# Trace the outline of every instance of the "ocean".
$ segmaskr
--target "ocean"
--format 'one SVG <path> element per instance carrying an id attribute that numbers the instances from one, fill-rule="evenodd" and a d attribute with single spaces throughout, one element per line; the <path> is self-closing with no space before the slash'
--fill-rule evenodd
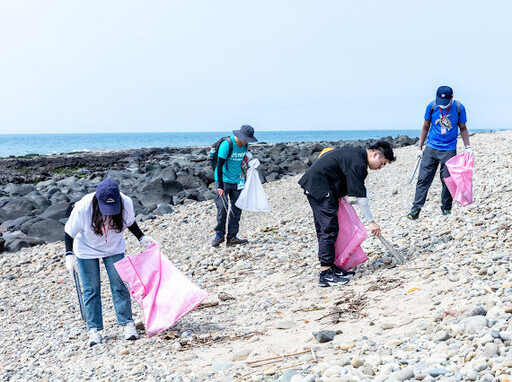
<path id="1" fill-rule="evenodd" d="M 136 149 L 140 148 L 165 147 L 210 146 L 221 137 L 231 135 L 230 131 L 223 132 L 181 132 L 159 133 L 113 133 L 103 134 L 99 133 L 83 134 L 0 134 L 0 157 L 19 156 L 34 154 L 44 155 L 102 150 Z M 363 139 L 376 139 L 389 136 L 396 137 L 400 135 L 406 135 L 410 137 L 418 137 L 420 129 L 413 130 L 359 130 L 297 131 L 256 131 L 255 135 L 259 141 L 269 143 L 292 142 L 332 141 Z M 490 131 L 486 130 L 472 129 L 471 132 Z"/>

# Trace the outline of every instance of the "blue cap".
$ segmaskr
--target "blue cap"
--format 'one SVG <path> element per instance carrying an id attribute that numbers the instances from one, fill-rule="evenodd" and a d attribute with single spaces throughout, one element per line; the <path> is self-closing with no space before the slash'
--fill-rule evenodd
<path id="1" fill-rule="evenodd" d="M 442 106 L 447 106 L 453 97 L 453 91 L 451 87 L 446 86 L 442 86 L 437 89 L 436 98 L 436 104 Z"/>
<path id="2" fill-rule="evenodd" d="M 116 215 L 120 213 L 121 209 L 121 197 L 119 187 L 115 181 L 109 178 L 107 178 L 98 184 L 96 190 L 95 194 L 98 200 L 99 208 L 102 215 Z"/>

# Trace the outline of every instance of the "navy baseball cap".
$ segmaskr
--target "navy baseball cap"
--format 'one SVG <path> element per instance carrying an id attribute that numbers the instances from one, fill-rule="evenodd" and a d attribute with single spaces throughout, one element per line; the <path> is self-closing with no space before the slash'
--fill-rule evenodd
<path id="1" fill-rule="evenodd" d="M 233 134 L 238 138 L 246 142 L 253 143 L 258 141 L 254 136 L 254 129 L 252 126 L 248 125 L 244 125 L 238 130 L 233 130 Z"/>
<path id="2" fill-rule="evenodd" d="M 95 196 L 97 197 L 100 211 L 103 215 L 116 215 L 120 213 L 121 209 L 121 197 L 119 187 L 115 181 L 109 178 L 107 178 L 97 185 Z"/>
<path id="3" fill-rule="evenodd" d="M 447 106 L 453 97 L 453 91 L 451 87 L 446 86 L 442 86 L 437 89 L 436 98 L 436 104 L 439 105 L 443 106 Z"/>

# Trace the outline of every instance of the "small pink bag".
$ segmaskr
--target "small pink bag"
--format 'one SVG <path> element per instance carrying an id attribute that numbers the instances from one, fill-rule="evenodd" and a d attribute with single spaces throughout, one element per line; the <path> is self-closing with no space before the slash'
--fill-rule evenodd
<path id="1" fill-rule="evenodd" d="M 114 265 L 121 279 L 128 284 L 132 297 L 141 305 L 144 317 L 146 332 L 148 337 L 155 335 L 171 327 L 182 317 L 195 308 L 207 297 L 208 293 L 202 290 L 194 284 L 180 271 L 176 268 L 168 258 L 162 255 L 158 244 L 151 244 L 144 252 L 134 255 L 125 257 Z"/>
<path id="2" fill-rule="evenodd" d="M 335 243 L 335 265 L 345 270 L 351 269 L 368 260 L 366 255 L 360 246 L 369 234 L 363 224 L 358 217 L 356 211 L 348 201 L 344 198 L 340 198 L 339 203 L 338 216 L 339 230 L 337 239 Z"/>
<path id="3" fill-rule="evenodd" d="M 462 153 L 451 158 L 445 163 L 451 176 L 443 179 L 454 200 L 464 206 L 468 205 L 473 203 L 472 180 L 474 165 L 474 156 L 468 153 Z"/>

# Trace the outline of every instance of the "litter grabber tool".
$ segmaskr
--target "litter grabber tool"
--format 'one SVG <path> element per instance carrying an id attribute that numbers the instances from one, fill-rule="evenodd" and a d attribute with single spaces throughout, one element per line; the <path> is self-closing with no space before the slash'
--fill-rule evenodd
<path id="1" fill-rule="evenodd" d="M 414 178 L 418 168 L 421 161 L 421 158 L 418 158 L 413 172 L 411 177 L 409 181 L 409 184 L 411 184 Z"/>
<path id="2" fill-rule="evenodd" d="M 85 307 L 84 303 L 83 296 L 80 284 L 80 280 L 78 275 L 74 270 L 73 275 L 76 289 L 80 308 L 81 317 L 83 321 L 86 321 L 85 311 Z"/>
<path id="3" fill-rule="evenodd" d="M 232 212 L 234 215 L 234 212 L 230 209 L 229 208 L 229 203 L 227 198 L 225 194 L 224 195 L 220 197 L 227 215 L 230 216 L 231 216 Z"/>
<path id="4" fill-rule="evenodd" d="M 380 238 L 379 238 L 382 243 L 390 253 L 396 260 L 399 264 L 403 263 L 405 260 L 404 256 L 399 253 L 396 250 L 386 239 L 385 240 L 381 234 Z"/>

